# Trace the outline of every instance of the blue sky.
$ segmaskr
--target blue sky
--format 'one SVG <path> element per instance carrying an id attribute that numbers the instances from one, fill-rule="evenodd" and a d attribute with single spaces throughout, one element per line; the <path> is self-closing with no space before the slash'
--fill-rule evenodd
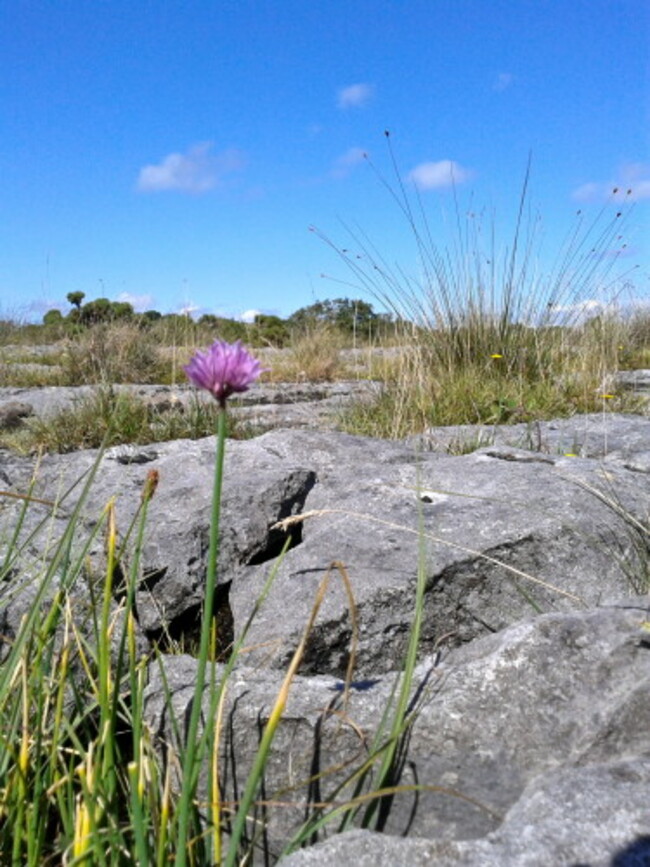
<path id="1" fill-rule="evenodd" d="M 621 205 L 606 198 L 613 186 L 632 190 L 621 272 L 637 265 L 633 280 L 646 297 L 650 286 L 650 9 L 647 0 L 252 0 L 5 0 L 0 7 L 0 314 L 39 319 L 49 306 L 69 309 L 64 296 L 71 291 L 130 301 L 139 309 L 206 311 L 236 317 L 253 310 L 287 314 L 320 298 L 363 295 L 342 283 L 351 276 L 334 252 L 308 228 L 314 226 L 341 245 L 353 247 L 343 223 L 367 234 L 388 261 L 417 276 L 419 263 L 404 218 L 363 155 L 394 185 L 384 131 L 388 129 L 405 188 L 418 191 L 437 245 L 454 245 L 454 190 L 461 216 L 471 210 L 486 214 L 500 244 L 510 241 L 528 155 L 533 152 L 529 204 L 541 217 L 540 268 L 545 266 L 574 225 L 578 207 L 586 214 Z"/>

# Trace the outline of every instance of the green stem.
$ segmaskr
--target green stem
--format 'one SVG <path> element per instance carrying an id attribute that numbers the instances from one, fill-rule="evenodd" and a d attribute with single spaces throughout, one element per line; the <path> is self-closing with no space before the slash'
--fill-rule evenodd
<path id="1" fill-rule="evenodd" d="M 114 730 L 111 725 L 113 721 L 111 711 L 111 692 L 113 688 L 111 666 L 111 643 L 109 630 L 113 583 L 116 563 L 115 556 L 117 536 L 114 499 L 107 505 L 107 561 L 98 645 L 98 677 L 102 755 L 102 778 L 106 787 L 108 801 L 110 802 L 115 791 Z"/>
<path id="2" fill-rule="evenodd" d="M 210 540 L 199 653 L 197 664 L 196 679 L 187 736 L 186 747 L 183 764 L 183 780 L 178 812 L 178 834 L 175 867 L 185 867 L 187 860 L 187 842 L 192 801 L 198 779 L 197 766 L 197 746 L 202 694 L 205 685 L 207 662 L 210 645 L 210 638 L 215 591 L 217 580 L 217 564 L 219 540 L 219 529 L 226 434 L 226 411 L 222 408 L 218 414 L 217 447 L 210 531 Z"/>
<path id="3" fill-rule="evenodd" d="M 395 760 L 401 737 L 407 723 L 408 708 L 422 626 L 427 575 L 426 570 L 426 550 L 423 515 L 421 505 L 419 509 L 419 550 L 415 608 L 413 622 L 411 628 L 399 695 L 388 742 L 388 747 L 384 753 L 376 784 L 377 789 L 390 788 L 393 784 L 393 776 L 395 768 Z M 372 799 L 363 818 L 361 827 L 368 828 L 380 804 L 379 799 Z"/>

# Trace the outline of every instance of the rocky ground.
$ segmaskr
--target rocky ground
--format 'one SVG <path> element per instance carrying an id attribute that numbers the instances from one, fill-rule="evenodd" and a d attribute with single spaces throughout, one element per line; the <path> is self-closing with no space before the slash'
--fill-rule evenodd
<path id="1" fill-rule="evenodd" d="M 330 572 L 330 587 L 269 759 L 265 793 L 296 804 L 270 813 L 266 847 L 255 863 L 274 863 L 301 821 L 307 801 L 344 800 L 346 763 L 360 763 L 377 731 L 402 662 L 412 619 L 418 567 L 426 574 L 424 618 L 414 694 L 412 726 L 404 736 L 394 782 L 425 785 L 384 801 L 377 821 L 382 833 L 321 831 L 319 843 L 282 860 L 288 867 L 333 864 L 388 865 L 628 865 L 650 862 L 650 416 L 604 413 L 526 425 L 433 429 L 399 444 L 336 432 L 336 412 L 360 394 L 372 395 L 378 384 L 355 381 L 328 385 L 264 385 L 251 390 L 234 410 L 261 421 L 265 435 L 228 445 L 222 516 L 220 622 L 231 641 L 239 635 L 287 535 L 291 545 L 247 640 L 248 651 L 233 675 L 228 697 L 223 789 L 227 797 L 241 790 L 256 750 L 259 725 L 266 719 L 292 651 L 298 643 L 319 583 Z M 117 496 L 118 531 L 128 527 L 148 471 L 155 467 L 161 479 L 151 508 L 137 601 L 141 648 L 169 636 L 180 642 L 196 634 L 205 571 L 215 439 L 110 448 L 103 456 L 89 497 L 81 509 L 75 544 L 84 544 L 110 496 Z M 80 493 L 74 482 L 97 463 L 96 451 L 44 456 L 32 494 L 41 500 L 28 511 L 0 603 L 0 634 L 9 641 L 35 597 L 35 577 L 65 529 Z M 154 732 L 173 749 L 174 725 L 163 698 L 169 690 L 181 738 L 197 664 L 191 655 L 168 654 L 151 668 L 145 717 Z M 0 389 L 0 416 L 43 415 L 73 404 L 83 389 Z M 0 485 L 8 493 L 25 493 L 33 475 L 33 460 L 1 452 Z M 0 541 L 11 539 L 22 505 L 17 498 L 0 497 Z M 138 386 L 137 392 L 150 401 L 189 401 L 190 390 Z M 89 580 L 102 574 L 105 550 L 99 538 L 88 550 Z M 90 602 L 89 589 L 79 582 L 75 609 L 82 630 Z M 342 687 L 352 647 L 357 663 L 349 696 Z M 650 371 L 628 374 L 636 391 L 650 387 Z M 354 616 L 340 575 L 344 569 L 355 599 Z M 308 779 L 327 769 L 317 786 Z"/>
<path id="2" fill-rule="evenodd" d="M 381 387 L 379 383 L 361 379 L 328 383 L 263 383 L 229 402 L 229 410 L 260 432 L 280 427 L 288 428 L 335 429 L 339 412 L 354 401 L 373 398 Z M 34 415 L 46 418 L 75 407 L 94 393 L 98 387 L 89 385 L 72 387 L 50 386 L 38 388 L 0 387 L 0 427 L 11 427 Z M 199 392 L 187 384 L 175 386 L 147 385 L 116 385 L 111 387 L 117 393 L 127 393 L 139 398 L 160 412 L 187 407 L 192 400 L 209 402 L 213 400 L 206 392 Z"/>
<path id="3" fill-rule="evenodd" d="M 337 430 L 339 413 L 354 402 L 373 399 L 382 390 L 381 382 L 361 378 L 334 382 L 310 383 L 264 383 L 230 401 L 230 412 L 250 423 L 259 433 L 276 428 L 304 428 L 322 430 Z M 16 427 L 25 419 L 35 415 L 46 418 L 75 407 L 94 393 L 99 386 L 3 387 L 0 379 L 0 428 Z M 508 426 L 461 426 L 433 429 L 421 437 L 411 439 L 412 444 L 419 440 L 424 448 L 436 448 L 444 442 L 448 448 L 463 449 L 467 446 L 501 442 L 516 445 L 541 446 L 539 425 L 520 424 Z M 156 385 L 112 385 L 116 393 L 128 393 L 141 399 L 159 411 L 186 406 L 193 400 L 211 401 L 210 397 L 186 384 L 172 386 Z M 618 385 L 628 389 L 642 398 L 650 397 L 650 370 L 620 372 L 610 386 Z M 554 436 L 548 424 L 543 422 L 546 444 L 553 448 L 571 444 L 566 432 L 573 429 L 574 422 L 559 425 L 560 433 Z"/>

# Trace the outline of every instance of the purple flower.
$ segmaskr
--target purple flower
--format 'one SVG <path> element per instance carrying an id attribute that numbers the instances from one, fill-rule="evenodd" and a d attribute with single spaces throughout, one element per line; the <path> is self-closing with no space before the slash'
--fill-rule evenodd
<path id="1" fill-rule="evenodd" d="M 241 344 L 239 340 L 232 344 L 217 339 L 205 352 L 197 351 L 184 369 L 190 381 L 198 387 L 208 390 L 218 400 L 221 407 L 225 407 L 225 402 L 230 395 L 236 392 L 245 392 L 263 371 L 260 361 L 254 358 Z"/>

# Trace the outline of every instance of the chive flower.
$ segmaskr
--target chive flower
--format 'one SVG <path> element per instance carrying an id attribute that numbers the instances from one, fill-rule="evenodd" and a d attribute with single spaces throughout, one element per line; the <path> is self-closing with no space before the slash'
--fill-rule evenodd
<path id="1" fill-rule="evenodd" d="M 260 361 L 254 358 L 238 340 L 232 344 L 217 339 L 205 352 L 197 351 L 184 370 L 190 381 L 196 386 L 210 392 L 224 409 L 228 397 L 234 393 L 245 392 L 263 371 Z"/>
<path id="2" fill-rule="evenodd" d="M 262 372 L 261 364 L 237 341 L 232 344 L 217 339 L 205 352 L 197 351 L 184 370 L 189 380 L 196 386 L 210 392 L 218 402 L 222 411 L 217 414 L 216 455 L 208 554 L 197 666 L 194 683 L 194 694 L 187 728 L 183 760 L 182 783 L 178 807 L 175 867 L 186 867 L 189 853 L 195 845 L 187 840 L 194 837 L 194 804 L 199 774 L 198 769 L 205 757 L 208 741 L 199 735 L 203 691 L 206 684 L 208 663 L 214 627 L 214 602 L 218 579 L 217 572 L 222 484 L 227 428 L 226 400 L 234 393 L 246 391 Z M 213 679 L 210 684 L 210 703 L 214 707 L 225 686 L 224 682 L 219 688 Z M 234 864 L 238 850 L 238 842 L 242 835 L 241 829 L 233 840 L 226 864 Z M 147 490 L 153 492 L 153 478 Z M 219 856 L 214 863 L 221 863 Z"/>

